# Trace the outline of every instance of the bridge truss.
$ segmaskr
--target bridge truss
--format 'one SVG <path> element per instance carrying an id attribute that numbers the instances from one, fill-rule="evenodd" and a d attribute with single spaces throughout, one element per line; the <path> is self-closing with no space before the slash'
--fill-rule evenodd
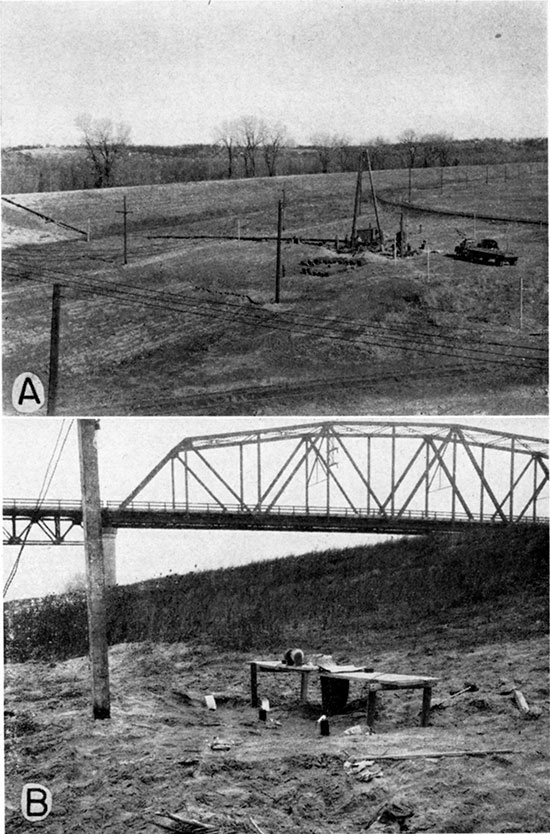
<path id="1" fill-rule="evenodd" d="M 422 533 L 432 529 L 454 531 L 477 525 L 547 522 L 548 476 L 548 440 L 462 425 L 404 421 L 400 422 L 332 420 L 185 438 L 170 450 L 123 501 L 104 504 L 102 514 L 104 528 L 182 528 L 325 531 L 408 534 Z M 4 544 L 51 544 L 72 544 L 82 519 L 80 503 L 64 501 L 43 503 L 38 509 L 32 502 L 4 500 Z"/>

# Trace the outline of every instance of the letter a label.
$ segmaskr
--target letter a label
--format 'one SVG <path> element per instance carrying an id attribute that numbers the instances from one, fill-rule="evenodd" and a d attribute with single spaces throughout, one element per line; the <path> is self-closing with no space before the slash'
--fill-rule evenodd
<path id="1" fill-rule="evenodd" d="M 43 820 L 48 816 L 52 809 L 52 795 L 49 789 L 38 783 L 28 783 L 23 786 L 21 797 L 21 811 L 26 820 L 33 822 Z"/>
<path id="2" fill-rule="evenodd" d="M 32 413 L 40 409 L 44 404 L 45 400 L 44 391 L 44 387 L 39 377 L 35 373 L 27 372 L 19 375 L 14 382 L 12 390 L 12 405 L 19 413 Z"/>

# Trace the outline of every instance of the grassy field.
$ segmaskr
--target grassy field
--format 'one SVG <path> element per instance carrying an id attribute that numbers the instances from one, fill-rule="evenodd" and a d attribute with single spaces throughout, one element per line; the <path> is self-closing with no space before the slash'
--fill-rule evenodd
<path id="1" fill-rule="evenodd" d="M 407 225 L 413 249 L 426 239 L 431 250 L 400 261 L 368 252 L 359 264 L 318 265 L 313 274 L 304 274 L 302 261 L 335 255 L 328 249 L 292 243 L 283 244 L 284 273 L 280 304 L 274 304 L 275 241 L 161 239 L 156 235 L 274 235 L 276 230 L 277 201 L 285 190 L 285 235 L 343 237 L 350 232 L 355 177 L 352 173 L 13 196 L 13 200 L 85 231 L 90 221 L 92 241 L 4 203 L 4 410 L 11 414 L 11 383 L 20 372 L 32 370 L 47 379 L 52 282 L 63 282 L 58 413 L 138 414 L 235 413 L 295 414 L 540 413 L 546 411 L 547 233 L 546 225 L 483 221 L 435 214 L 408 214 Z M 438 173 L 431 169 L 414 171 L 412 200 L 425 206 L 545 221 L 546 175 L 540 164 L 508 170 L 482 169 L 446 169 L 442 191 Z M 462 232 L 473 234 L 495 237 L 519 254 L 518 266 L 500 269 L 457 261 L 450 256 Z M 374 172 L 379 195 L 395 201 L 407 196 L 407 171 Z M 385 206 L 380 213 L 386 236 L 393 236 L 399 227 L 400 209 Z M 125 194 L 129 211 L 128 265 L 122 263 L 121 211 Z M 366 180 L 360 227 L 376 222 Z"/>

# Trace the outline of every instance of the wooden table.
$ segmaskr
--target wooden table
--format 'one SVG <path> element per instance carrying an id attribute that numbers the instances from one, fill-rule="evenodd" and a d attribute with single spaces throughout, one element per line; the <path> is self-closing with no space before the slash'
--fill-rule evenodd
<path id="1" fill-rule="evenodd" d="M 290 666 L 281 662 L 275 661 L 266 661 L 256 660 L 250 662 L 251 698 L 251 704 L 253 708 L 259 706 L 258 697 L 258 676 L 259 672 L 281 673 L 295 673 L 301 675 L 300 703 L 305 704 L 307 701 L 309 678 L 312 673 L 318 673 L 318 666 L 310 664 L 305 664 L 302 666 Z"/>
<path id="2" fill-rule="evenodd" d="M 368 685 L 367 724 L 372 727 L 375 712 L 377 692 L 381 690 L 394 690 L 410 688 L 423 690 L 423 694 L 421 718 L 421 725 L 426 726 L 428 721 L 431 703 L 432 687 L 438 682 L 438 678 L 426 676 L 395 674 L 372 672 L 359 672 L 331 673 L 320 671 L 322 690 L 323 688 L 322 680 L 360 682 Z M 328 708 L 328 703 L 323 702 L 323 709 Z"/>

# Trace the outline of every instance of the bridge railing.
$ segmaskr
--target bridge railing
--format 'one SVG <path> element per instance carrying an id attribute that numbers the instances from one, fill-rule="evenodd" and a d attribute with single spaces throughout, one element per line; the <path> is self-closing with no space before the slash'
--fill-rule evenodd
<path id="1" fill-rule="evenodd" d="M 130 503 L 121 510 L 119 502 L 108 501 L 102 503 L 102 508 L 113 513 L 117 512 L 199 514 L 229 514 L 302 516 L 320 516 L 358 518 L 401 519 L 406 520 L 441 520 L 477 523 L 481 521 L 493 521 L 497 523 L 503 523 L 501 519 L 489 512 L 471 517 L 464 512 L 413 510 L 400 511 L 399 507 L 395 507 L 394 511 L 363 507 L 359 508 L 330 506 L 328 511 L 326 506 L 280 505 L 269 507 L 245 506 L 237 503 L 220 505 L 208 502 L 202 503 L 164 502 L 155 501 Z M 71 513 L 82 508 L 80 500 L 48 500 L 40 504 L 39 511 L 41 515 Z M 36 502 L 32 499 L 14 499 L 6 498 L 3 503 L 5 514 L 30 514 L 36 507 Z M 549 523 L 549 518 L 537 516 L 535 520 L 539 523 Z M 528 523 L 533 521 L 532 514 L 519 520 Z"/>

